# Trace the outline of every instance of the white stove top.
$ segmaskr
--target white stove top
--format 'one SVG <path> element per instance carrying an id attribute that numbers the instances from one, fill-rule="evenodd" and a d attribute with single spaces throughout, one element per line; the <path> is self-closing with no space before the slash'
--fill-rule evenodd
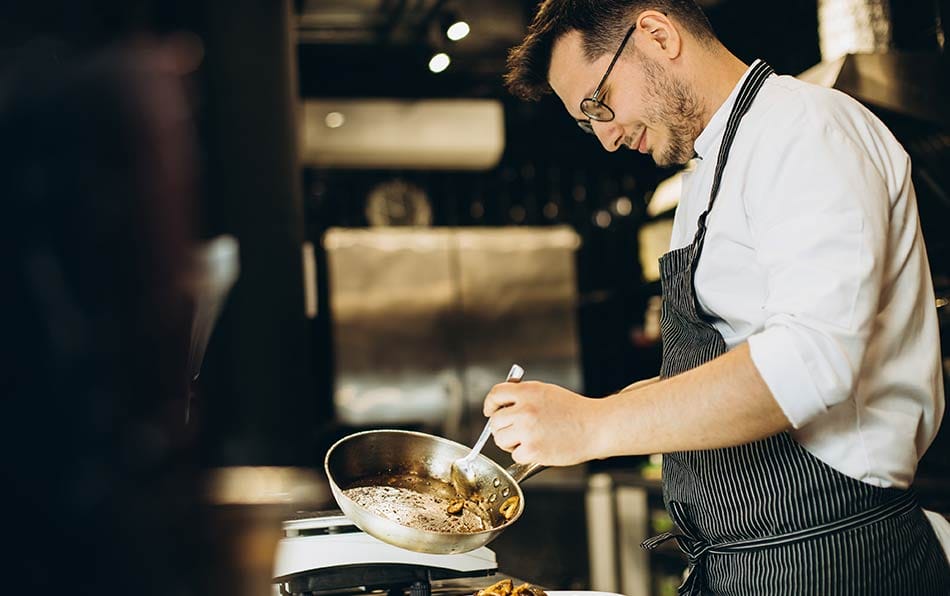
<path id="1" fill-rule="evenodd" d="M 287 587 L 287 593 L 303 593 L 305 589 L 330 587 L 334 590 L 354 589 L 365 593 L 366 589 L 387 585 L 390 580 L 398 584 L 417 578 L 432 584 L 433 593 L 444 593 L 442 588 L 471 593 L 472 582 L 466 578 L 488 578 L 497 572 L 496 553 L 485 547 L 461 554 L 441 555 L 418 553 L 387 544 L 361 531 L 347 518 L 336 512 L 333 514 L 319 514 L 286 521 L 283 525 L 285 536 L 278 544 L 274 572 L 275 583 Z"/>

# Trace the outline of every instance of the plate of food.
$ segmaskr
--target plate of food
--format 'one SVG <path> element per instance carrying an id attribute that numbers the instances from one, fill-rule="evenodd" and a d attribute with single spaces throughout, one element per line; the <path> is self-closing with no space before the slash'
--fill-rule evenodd
<path id="1" fill-rule="evenodd" d="M 538 586 L 529 583 L 515 584 L 513 580 L 509 579 L 504 579 L 484 589 L 478 591 L 474 596 L 624 596 L 620 594 L 597 591 L 546 591 Z"/>

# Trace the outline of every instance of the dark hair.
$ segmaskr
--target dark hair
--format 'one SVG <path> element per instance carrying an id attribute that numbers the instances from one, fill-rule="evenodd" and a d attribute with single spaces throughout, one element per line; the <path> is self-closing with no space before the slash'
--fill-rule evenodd
<path id="1" fill-rule="evenodd" d="M 505 84 L 513 94 L 523 99 L 536 100 L 552 91 L 547 79 L 553 45 L 564 34 L 576 29 L 582 34 L 584 55 L 592 62 L 605 53 L 614 50 L 633 21 L 633 17 L 646 10 L 657 10 L 673 18 L 700 41 L 713 41 L 715 34 L 705 14 L 693 0 L 544 0 L 539 6 L 523 41 L 509 52 Z"/>

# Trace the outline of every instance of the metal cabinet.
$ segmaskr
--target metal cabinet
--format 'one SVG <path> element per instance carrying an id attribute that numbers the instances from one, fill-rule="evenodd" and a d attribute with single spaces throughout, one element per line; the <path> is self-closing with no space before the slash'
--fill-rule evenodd
<path id="1" fill-rule="evenodd" d="M 561 225 L 544 228 L 426 228 L 330 229 L 322 240 L 327 253 L 335 372 L 334 404 L 339 421 L 352 426 L 426 424 L 436 433 L 471 444 L 485 425 L 480 406 L 484 397 L 515 361 L 526 369 L 528 378 L 541 379 L 581 391 L 581 371 L 576 319 L 577 298 L 575 260 L 580 238 L 574 231 Z"/>

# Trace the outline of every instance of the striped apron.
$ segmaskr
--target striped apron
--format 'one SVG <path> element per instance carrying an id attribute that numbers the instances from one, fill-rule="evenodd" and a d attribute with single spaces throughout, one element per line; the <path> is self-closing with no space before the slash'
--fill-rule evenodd
<path id="1" fill-rule="evenodd" d="M 673 539 L 687 556 L 689 567 L 679 595 L 711 594 L 816 596 L 873 594 L 950 595 L 950 567 L 933 531 L 912 491 L 879 488 L 846 476 L 814 457 L 784 432 L 763 440 L 729 448 L 664 454 L 662 467 L 665 505 L 678 530 L 649 539 L 642 544 L 648 550 Z M 663 301 L 661 319 L 663 350 L 661 377 L 669 377 L 703 364 L 728 351 L 722 335 L 700 314 L 693 281 L 706 230 L 706 220 L 716 198 L 727 159 L 740 122 L 772 68 L 759 60 L 744 81 L 727 123 L 718 158 L 710 199 L 691 245 L 666 253 L 660 260 Z"/>

